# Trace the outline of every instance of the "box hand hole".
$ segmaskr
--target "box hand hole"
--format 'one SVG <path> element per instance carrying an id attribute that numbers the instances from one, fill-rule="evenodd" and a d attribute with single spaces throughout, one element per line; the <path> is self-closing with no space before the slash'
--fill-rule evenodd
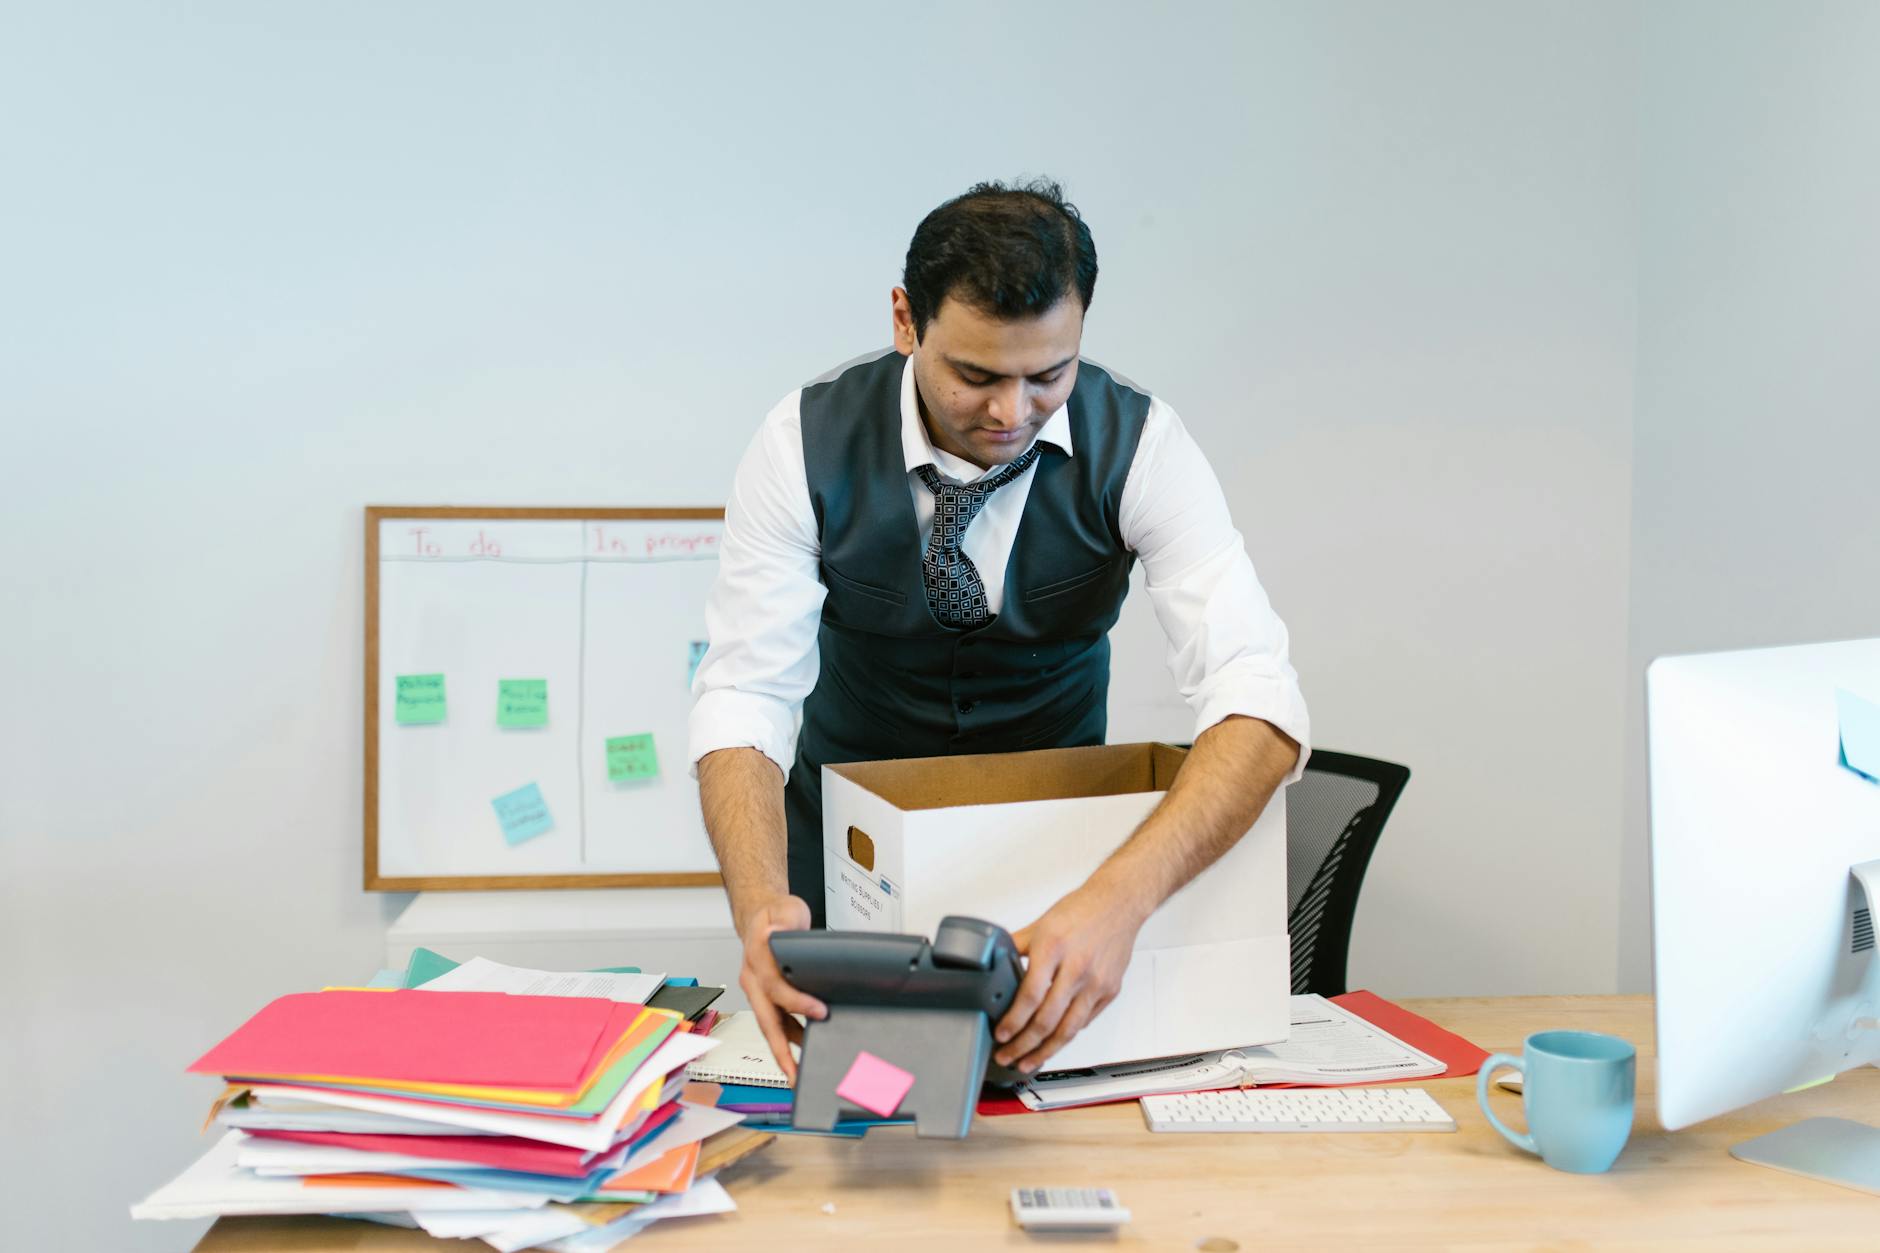
<path id="1" fill-rule="evenodd" d="M 875 846 L 873 840 L 858 827 L 851 825 L 848 829 L 848 854 L 852 861 L 865 871 L 873 872 L 875 868 Z"/>

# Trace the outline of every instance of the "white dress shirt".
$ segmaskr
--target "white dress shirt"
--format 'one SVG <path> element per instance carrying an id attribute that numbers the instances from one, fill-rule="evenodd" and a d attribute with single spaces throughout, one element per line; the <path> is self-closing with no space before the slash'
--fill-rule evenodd
<path id="1" fill-rule="evenodd" d="M 1302 773 L 1310 743 L 1307 712 L 1288 653 L 1288 634 L 1261 587 L 1209 464 L 1170 407 L 1153 397 L 1119 503 L 1120 536 L 1142 564 L 1153 609 L 1168 639 L 1167 664 L 1201 732 L 1234 713 L 1264 719 L 1297 741 L 1303 750 L 1288 783 Z M 820 577 L 820 536 L 809 493 L 800 419 L 800 388 L 773 407 L 738 467 L 726 511 L 719 570 L 707 607 L 708 650 L 695 675 L 689 749 L 694 773 L 698 759 L 721 748 L 755 746 L 787 773 L 792 768 L 801 707 L 819 676 L 818 630 L 825 589 Z M 1035 466 L 991 495 L 964 535 L 962 550 L 982 575 L 991 613 L 1001 610 L 1007 566 L 1034 475 Z M 923 548 L 931 536 L 935 498 L 914 471 L 928 463 L 959 483 L 993 474 L 933 446 L 919 415 L 911 359 L 903 369 L 900 408 L 904 461 Z M 1075 456 L 1067 407 L 1059 407 L 1035 437 Z"/>

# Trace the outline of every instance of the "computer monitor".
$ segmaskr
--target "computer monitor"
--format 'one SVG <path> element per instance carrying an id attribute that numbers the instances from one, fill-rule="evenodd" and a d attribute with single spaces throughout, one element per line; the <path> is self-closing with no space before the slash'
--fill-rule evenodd
<path id="1" fill-rule="evenodd" d="M 1874 951 L 1873 917 L 1880 912 L 1880 847 L 1880 784 L 1843 764 L 1837 691 L 1880 695 L 1880 639 L 1658 659 L 1647 670 L 1647 699 L 1659 1117 L 1666 1129 L 1677 1129 L 1880 1059 L 1880 958 Z M 1880 1130 L 1831 1119 L 1810 1119 L 1735 1148 L 1736 1156 L 1880 1192 Z"/>

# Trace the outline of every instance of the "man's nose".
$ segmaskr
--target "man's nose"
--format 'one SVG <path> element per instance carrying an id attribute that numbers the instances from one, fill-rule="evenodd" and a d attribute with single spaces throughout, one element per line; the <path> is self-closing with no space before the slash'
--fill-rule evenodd
<path id="1" fill-rule="evenodd" d="M 989 414 L 996 423 L 1008 429 L 1022 425 L 1031 415 L 1032 400 L 1025 378 L 1010 380 L 1007 386 L 996 392 L 989 403 Z"/>

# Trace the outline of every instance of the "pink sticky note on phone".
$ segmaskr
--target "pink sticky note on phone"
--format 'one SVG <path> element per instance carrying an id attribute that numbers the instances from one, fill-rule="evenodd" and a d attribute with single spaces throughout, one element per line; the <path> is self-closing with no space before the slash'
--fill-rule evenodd
<path id="1" fill-rule="evenodd" d="M 866 1051 L 861 1051 L 835 1091 L 838 1096 L 882 1118 L 893 1117 L 915 1080 L 912 1074 Z"/>

